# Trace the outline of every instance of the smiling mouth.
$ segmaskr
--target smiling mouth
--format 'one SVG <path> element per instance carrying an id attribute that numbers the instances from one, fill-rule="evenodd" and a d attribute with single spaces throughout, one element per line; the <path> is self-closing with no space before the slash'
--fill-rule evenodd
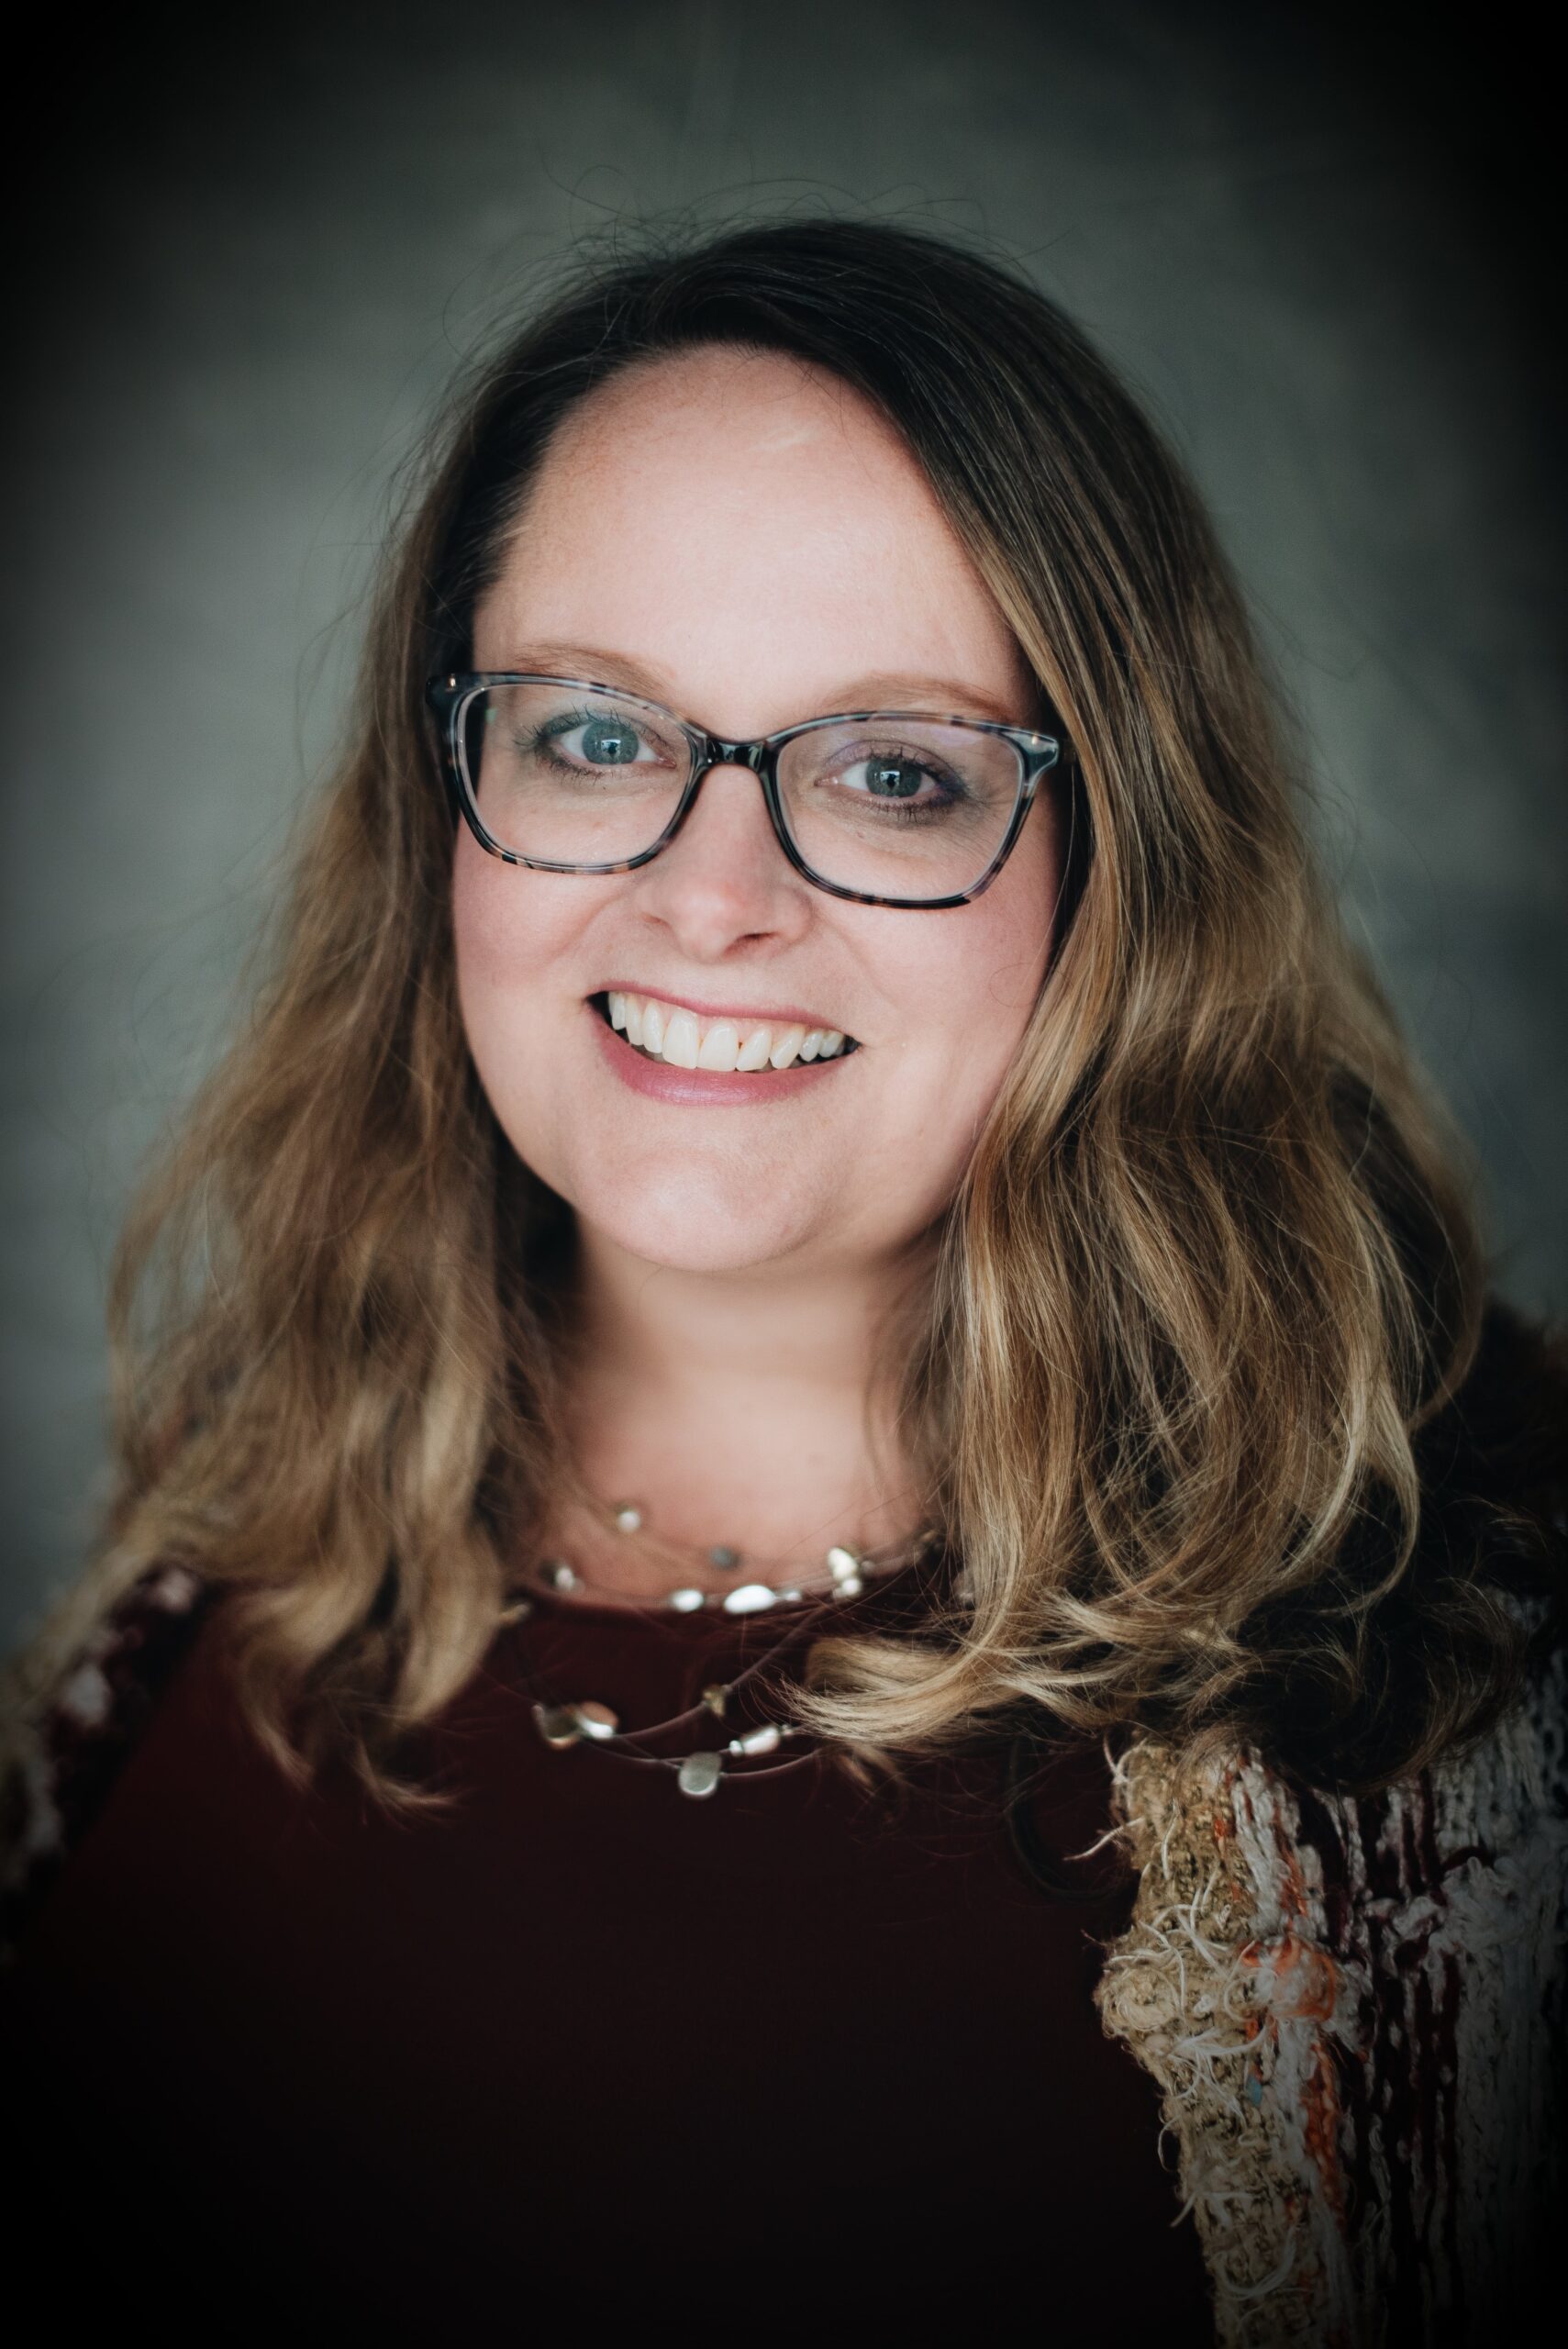
<path id="1" fill-rule="evenodd" d="M 796 1064 L 847 1057 L 860 1049 L 857 1040 L 839 1030 L 794 1022 L 699 1014 L 662 999 L 611 989 L 588 998 L 599 1016 L 643 1057 L 668 1066 L 720 1073 L 756 1074 L 786 1069 Z"/>

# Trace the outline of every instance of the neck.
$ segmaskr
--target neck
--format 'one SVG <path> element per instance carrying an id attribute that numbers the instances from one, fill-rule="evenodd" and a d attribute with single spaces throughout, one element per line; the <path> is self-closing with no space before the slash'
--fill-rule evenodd
<path id="1" fill-rule="evenodd" d="M 567 1432 L 579 1475 L 603 1504 L 636 1501 L 661 1539 L 697 1549 L 723 1542 L 784 1576 L 818 1575 L 830 1542 L 876 1549 L 901 1542 L 920 1523 L 926 1497 L 895 1436 L 893 1397 L 877 1375 L 900 1318 L 929 1280 L 929 1250 L 895 1263 L 803 1270 L 774 1265 L 714 1275 L 653 1266 L 581 1226 Z M 635 1594 L 668 1584 L 669 1574 L 599 1527 L 562 1526 L 559 1544 L 598 1585 Z M 695 1575 L 692 1579 L 722 1587 L 724 1576 Z"/>

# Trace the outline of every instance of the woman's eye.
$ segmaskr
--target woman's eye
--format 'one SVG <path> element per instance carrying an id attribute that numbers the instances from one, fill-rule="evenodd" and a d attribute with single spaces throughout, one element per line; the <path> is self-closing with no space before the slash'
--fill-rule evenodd
<path id="1" fill-rule="evenodd" d="M 908 762 L 874 756 L 862 763 L 865 788 L 874 796 L 904 799 L 917 796 L 924 777 L 924 771 Z"/>
<path id="2" fill-rule="evenodd" d="M 851 790 L 876 800 L 896 804 L 915 800 L 925 791 L 929 799 L 940 800 L 948 796 L 940 778 L 928 765 L 910 758 L 894 753 L 872 752 L 840 769 L 836 780 Z"/>
<path id="3" fill-rule="evenodd" d="M 585 719 L 573 719 L 546 729 L 551 746 L 569 757 L 593 766 L 621 766 L 636 763 L 640 755 L 652 755 L 640 734 L 628 721 L 606 715 Z"/>

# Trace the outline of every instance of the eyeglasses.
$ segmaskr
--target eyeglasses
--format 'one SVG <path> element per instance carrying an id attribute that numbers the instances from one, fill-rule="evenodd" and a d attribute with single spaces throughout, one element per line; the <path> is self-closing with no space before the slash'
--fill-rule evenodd
<path id="1" fill-rule="evenodd" d="M 722 741 L 653 702 L 592 681 L 513 673 L 446 674 L 428 680 L 428 698 L 443 723 L 448 792 L 483 849 L 506 862 L 549 872 L 602 874 L 638 869 L 668 847 L 689 814 L 706 774 L 717 765 L 743 765 L 757 776 L 778 843 L 791 864 L 811 885 L 855 903 L 934 910 L 966 904 L 992 884 L 1014 847 L 1041 777 L 1059 762 L 1061 741 L 1043 732 L 986 720 L 898 711 L 850 712 L 811 719 L 751 741 Z"/>

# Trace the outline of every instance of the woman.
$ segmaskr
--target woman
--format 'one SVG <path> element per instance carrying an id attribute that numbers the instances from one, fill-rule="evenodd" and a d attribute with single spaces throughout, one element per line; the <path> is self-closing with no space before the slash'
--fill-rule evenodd
<path id="1" fill-rule="evenodd" d="M 130 1229 L 115 1301 L 124 1365 L 120 1490 L 102 1564 L 22 1675 L 14 2014 L 32 2120 L 69 2164 L 85 2237 L 181 2213 L 159 2304 L 330 2309 L 461 2335 L 515 2310 L 764 2320 L 789 2302 L 931 2316 L 947 2284 L 986 2321 L 1021 2282 L 1073 2332 L 1236 2342 L 1454 2338 L 1522 2272 L 1557 1992 L 1540 1971 L 1565 1840 L 1550 1677 L 1558 1665 L 1561 1358 L 1484 1294 L 1473 1228 L 1387 1013 L 1320 895 L 1290 765 L 1234 587 L 1179 470 L 1099 359 L 1031 288 L 940 241 L 885 226 L 768 225 L 583 273 L 457 402 L 386 580 L 344 767 L 305 844 L 271 983 Z"/>

